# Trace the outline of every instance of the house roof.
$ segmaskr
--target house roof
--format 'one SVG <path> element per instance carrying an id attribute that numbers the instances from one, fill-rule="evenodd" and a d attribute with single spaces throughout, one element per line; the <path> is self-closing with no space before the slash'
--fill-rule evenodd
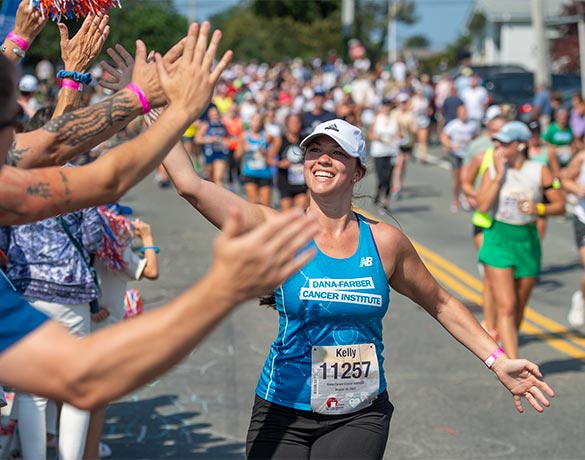
<path id="1" fill-rule="evenodd" d="M 475 5 L 470 16 L 470 19 L 476 11 L 485 15 L 486 19 L 491 22 L 531 22 L 531 0 L 476 0 Z M 567 0 L 542 0 L 545 20 L 554 18 L 560 15 L 563 4 L 567 3 Z"/>

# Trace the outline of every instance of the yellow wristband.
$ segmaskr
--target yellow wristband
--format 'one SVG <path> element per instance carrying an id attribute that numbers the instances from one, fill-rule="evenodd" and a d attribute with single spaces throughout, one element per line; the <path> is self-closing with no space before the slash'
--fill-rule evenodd
<path id="1" fill-rule="evenodd" d="M 537 212 L 538 216 L 544 216 L 546 215 L 546 211 L 545 206 L 543 203 L 538 203 L 536 207 L 537 207 Z"/>

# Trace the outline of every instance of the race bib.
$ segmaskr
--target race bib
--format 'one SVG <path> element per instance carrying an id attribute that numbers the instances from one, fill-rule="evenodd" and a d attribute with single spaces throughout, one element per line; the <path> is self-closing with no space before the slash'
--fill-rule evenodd
<path id="1" fill-rule="evenodd" d="M 509 223 L 521 225 L 527 224 L 534 221 L 534 216 L 520 212 L 520 203 L 524 201 L 532 201 L 532 194 L 524 191 L 519 191 L 506 189 L 506 190 L 503 189 L 500 194 L 500 199 L 498 212 L 496 216 L 496 219 Z"/>
<path id="2" fill-rule="evenodd" d="M 379 365 L 374 344 L 361 344 L 357 345 L 329 346 L 312 346 L 312 375 L 311 398 L 311 411 L 323 414 L 345 414 L 355 412 L 371 405 L 377 396 L 379 389 Z"/>
<path id="3" fill-rule="evenodd" d="M 251 156 L 249 161 L 248 162 L 248 167 L 253 170 L 261 170 L 266 168 L 267 164 L 265 156 L 260 152 L 254 152 Z"/>

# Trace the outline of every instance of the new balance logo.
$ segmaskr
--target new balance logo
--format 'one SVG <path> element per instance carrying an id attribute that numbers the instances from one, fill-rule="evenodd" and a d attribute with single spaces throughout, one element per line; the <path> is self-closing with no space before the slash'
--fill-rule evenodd
<path id="1" fill-rule="evenodd" d="M 359 267 L 369 267 L 373 265 L 373 258 L 371 257 L 361 257 Z"/>
<path id="2" fill-rule="evenodd" d="M 337 132 L 339 132 L 339 130 L 335 123 L 334 123 L 330 125 L 329 125 L 324 128 L 324 130 L 329 130 L 329 129 L 333 130 Z"/>

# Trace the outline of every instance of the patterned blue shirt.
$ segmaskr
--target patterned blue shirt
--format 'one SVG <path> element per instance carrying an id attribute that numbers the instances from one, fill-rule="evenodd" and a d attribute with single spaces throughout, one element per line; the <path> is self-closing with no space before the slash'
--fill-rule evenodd
<path id="1" fill-rule="evenodd" d="M 99 297 L 100 293 L 85 262 L 65 232 L 57 218 L 50 218 L 29 224 L 9 227 L 0 227 L 0 248 L 6 253 L 8 260 L 6 271 L 8 277 L 19 292 L 32 299 L 67 304 L 76 304 L 88 302 Z M 103 230 L 98 213 L 94 207 L 62 215 L 73 236 L 80 242 L 85 252 L 84 256 L 86 260 L 102 246 Z"/>

